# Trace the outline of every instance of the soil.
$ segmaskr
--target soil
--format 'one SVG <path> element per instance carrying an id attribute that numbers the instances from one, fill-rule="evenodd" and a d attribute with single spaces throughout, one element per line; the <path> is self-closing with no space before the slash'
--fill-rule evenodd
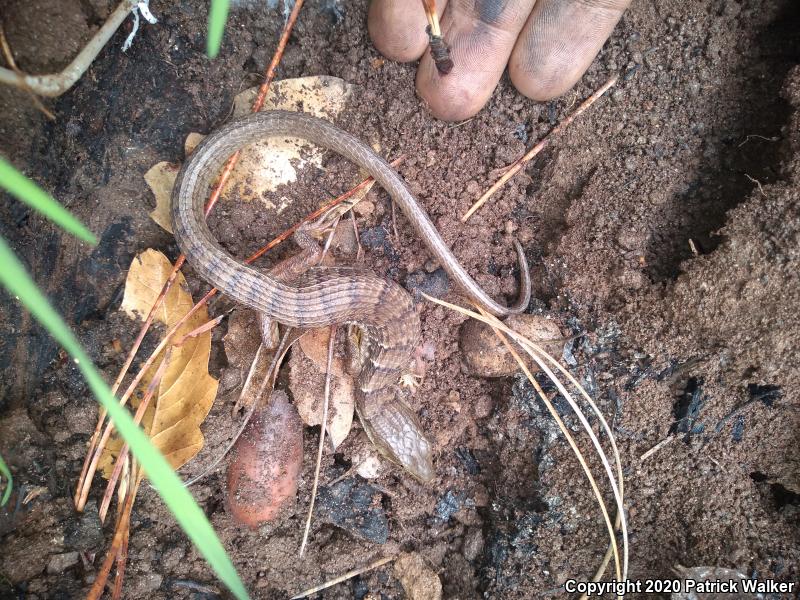
<path id="1" fill-rule="evenodd" d="M 365 2 L 308 1 L 290 40 L 277 76 L 334 75 L 358 87 L 337 125 L 380 147 L 385 156 L 409 155 L 399 169 L 463 264 L 494 297 L 513 301 L 517 278 L 511 240 L 521 239 L 531 263 L 535 294 L 528 311 L 550 316 L 569 337 L 563 357 L 613 423 L 625 470 L 633 578 L 671 577 L 675 566 L 733 568 L 747 575 L 796 583 L 800 577 L 800 318 L 800 37 L 800 6 L 790 0 L 635 2 L 576 89 L 556 101 L 538 104 L 519 95 L 505 76 L 486 107 L 471 121 L 456 125 L 433 120 L 414 93 L 415 66 L 383 61 L 367 38 Z M 484 379 L 471 375 L 458 346 L 462 317 L 429 303 L 420 303 L 423 336 L 434 349 L 422 387 L 410 400 L 435 443 L 436 482 L 425 487 L 392 466 L 368 484 L 358 478 L 328 485 L 346 473 L 364 440 L 359 427 L 322 464 L 322 497 L 353 497 L 353 515 L 331 514 L 314 522 L 307 554 L 298 558 L 319 429 L 306 429 L 304 466 L 297 500 L 278 520 L 255 531 L 235 525 L 225 507 L 224 470 L 192 488 L 255 598 L 283 598 L 384 556 L 415 552 L 439 575 L 445 598 L 528 598 L 562 594 L 564 580 L 591 578 L 608 543 L 597 504 L 573 455 L 528 383 L 519 377 Z M 118 311 L 127 268 L 135 254 L 153 246 L 176 258 L 175 240 L 147 217 L 155 204 L 142 176 L 155 162 L 183 160 L 183 140 L 190 131 L 209 133 L 227 120 L 235 93 L 257 83 L 276 46 L 283 14 L 260 3 L 240 2 L 232 10 L 219 59 L 204 58 L 207 3 L 152 1 L 158 25 L 143 23 L 129 52 L 120 51 L 132 24 L 129 18 L 72 90 L 47 104 L 57 118 L 49 122 L 23 92 L 0 87 L 0 152 L 82 219 L 101 239 L 94 249 L 64 235 L 9 197 L 0 206 L 0 231 L 79 336 L 108 380 L 113 380 L 139 327 Z M 111 533 L 100 527 L 94 505 L 78 515 L 70 500 L 98 409 L 72 362 L 13 299 L 0 294 L 0 451 L 15 475 L 15 494 L 0 518 L 0 598 L 82 598 L 101 564 Z M 134 510 L 124 597 L 132 599 L 228 597 L 151 488 L 142 490 Z M 114 8 L 110 0 L 2 0 L 0 14 L 20 69 L 48 73 L 64 67 Z M 297 200 L 279 219 L 237 205 L 221 206 L 210 223 L 229 250 L 243 257 L 326 198 L 353 185 L 356 171 L 330 156 L 323 171 L 310 171 L 281 193 Z M 435 272 L 434 288 L 448 288 L 402 215 L 395 238 L 386 193 L 374 189 L 367 198 L 375 207 L 358 218 L 367 266 L 405 285 Z M 621 82 L 463 226 L 458 219 L 505 165 L 517 158 L 614 72 Z M 400 580 L 387 565 L 317 594 L 322 598 L 404 598 Z M 206 449 L 185 472 L 199 472 L 233 435 L 230 411 L 237 389 L 228 387 L 205 425 Z M 220 378 L 231 368 L 222 346 L 225 324 L 215 332 L 210 370 Z M 206 286 L 186 268 L 194 292 Z M 369 537 L 373 516 L 382 535 Z M 461 300 L 451 285 L 446 299 Z"/>

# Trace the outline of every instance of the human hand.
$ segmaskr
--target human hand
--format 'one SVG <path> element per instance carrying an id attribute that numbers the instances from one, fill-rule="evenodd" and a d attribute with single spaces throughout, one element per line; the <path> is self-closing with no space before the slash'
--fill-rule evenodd
<path id="1" fill-rule="evenodd" d="M 437 118 L 452 121 L 467 119 L 477 113 L 490 98 L 506 66 L 514 86 L 525 96 L 542 101 L 557 97 L 572 87 L 589 67 L 631 0 L 448 0 L 438 0 L 437 11 L 441 17 L 442 35 L 454 62 L 453 70 L 445 76 L 439 73 L 428 50 L 427 23 L 421 0 L 371 0 L 368 19 L 368 30 L 375 47 L 389 59 L 404 62 L 420 59 L 416 79 L 417 92 Z"/>

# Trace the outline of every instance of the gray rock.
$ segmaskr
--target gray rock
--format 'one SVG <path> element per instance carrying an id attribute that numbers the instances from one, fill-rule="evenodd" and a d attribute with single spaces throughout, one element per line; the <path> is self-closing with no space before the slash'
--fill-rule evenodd
<path id="1" fill-rule="evenodd" d="M 332 524 L 345 530 L 356 536 L 374 543 L 383 544 L 388 540 L 388 521 L 380 502 L 381 492 L 359 478 L 350 478 L 339 482 L 332 486 L 320 488 L 315 511 L 317 517 L 324 522 Z"/>
<path id="2" fill-rule="evenodd" d="M 65 528 L 64 535 L 64 542 L 65 546 L 71 549 L 81 551 L 97 550 L 103 547 L 104 541 L 104 537 L 96 503 L 90 502 L 85 507 L 79 518 L 69 520 Z"/>
<path id="3" fill-rule="evenodd" d="M 414 272 L 408 275 L 405 286 L 417 299 L 421 292 L 436 298 L 440 298 L 446 295 L 449 290 L 449 279 L 447 273 L 440 267 L 431 272 L 420 270 Z"/>
<path id="4" fill-rule="evenodd" d="M 481 555 L 484 545 L 484 541 L 483 534 L 480 528 L 470 528 L 464 538 L 462 552 L 465 558 L 469 561 L 473 561 Z"/>
<path id="5" fill-rule="evenodd" d="M 79 560 L 79 555 L 77 551 L 67 552 L 67 553 L 51 555 L 48 561 L 46 569 L 48 574 L 61 574 L 66 570 L 78 564 Z"/>

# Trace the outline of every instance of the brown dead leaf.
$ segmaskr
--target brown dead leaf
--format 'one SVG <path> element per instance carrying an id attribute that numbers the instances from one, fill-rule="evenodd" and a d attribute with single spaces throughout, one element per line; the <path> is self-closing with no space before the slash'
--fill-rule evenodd
<path id="1" fill-rule="evenodd" d="M 330 327 L 324 327 L 308 331 L 299 341 L 299 345 L 304 354 L 313 361 L 319 371 L 324 372 L 327 366 L 327 359 L 330 336 Z M 332 374 L 339 377 L 347 376 L 345 359 L 340 353 L 335 351 L 331 367 Z"/>
<path id="2" fill-rule="evenodd" d="M 171 222 L 171 198 L 172 190 L 181 165 L 177 165 L 167 162 L 160 162 L 149 169 L 144 176 L 145 181 L 150 188 L 154 195 L 156 203 L 155 209 L 148 214 L 157 224 L 170 233 L 173 233 Z"/>
<path id="3" fill-rule="evenodd" d="M 144 178 L 154 195 L 156 203 L 156 208 L 148 214 L 157 224 L 170 233 L 173 233 L 171 222 L 171 196 L 175 181 L 182 165 L 165 162 L 160 162 L 153 166 L 145 173 Z M 207 136 L 192 132 L 186 138 L 184 147 L 186 156 L 190 155 L 194 148 Z"/>
<path id="4" fill-rule="evenodd" d="M 227 332 L 223 340 L 225 352 L 229 364 L 228 369 L 234 369 L 238 371 L 238 380 L 241 387 L 241 391 L 233 410 L 234 414 L 243 409 L 248 408 L 256 401 L 258 393 L 272 363 L 280 339 L 276 327 L 272 333 L 272 348 L 262 347 L 262 338 L 256 312 L 249 309 L 239 309 L 234 311 L 229 320 Z M 269 396 L 269 389 L 264 393 Z"/>
<path id="5" fill-rule="evenodd" d="M 202 134 L 194 132 L 192 132 L 187 135 L 184 145 L 185 156 L 189 156 L 194 150 L 197 146 L 206 136 Z"/>
<path id="6" fill-rule="evenodd" d="M 222 200 L 234 198 L 247 201 L 259 200 L 269 208 L 273 208 L 280 214 L 292 201 L 287 197 L 281 198 L 277 205 L 267 199 L 267 192 L 274 192 L 280 185 L 294 182 L 297 178 L 297 169 L 309 164 L 321 167 L 324 150 L 298 138 L 281 137 L 269 139 L 248 146 L 243 152 L 222 194 Z M 310 76 L 273 82 L 266 97 L 262 110 L 279 110 L 299 111 L 329 120 L 335 118 L 343 109 L 352 92 L 353 86 L 338 78 L 329 76 Z M 259 88 L 253 87 L 238 94 L 234 100 L 234 117 L 241 117 L 249 112 Z"/>
<path id="7" fill-rule="evenodd" d="M 322 421 L 325 376 L 312 360 L 300 352 L 293 352 L 289 360 L 290 372 L 290 386 L 296 406 L 303 422 L 308 426 L 320 425 Z M 353 378 L 343 372 L 342 376 L 332 375 L 328 425 L 327 430 L 335 449 L 346 438 L 351 428 L 355 403 L 354 396 L 355 391 Z"/>
<path id="8" fill-rule="evenodd" d="M 170 356 L 156 394 L 142 421 L 142 426 L 175 470 L 197 454 L 204 444 L 200 426 L 210 410 L 217 391 L 218 382 L 207 372 L 211 346 L 211 332 L 207 331 L 194 337 L 187 338 L 181 346 L 172 346 Z M 135 257 L 128 274 L 122 308 L 130 317 L 142 320 L 149 311 L 171 271 L 172 264 L 161 252 L 150 249 Z M 155 320 L 169 328 L 179 321 L 194 305 L 183 275 L 180 273 L 155 316 Z M 190 317 L 177 331 L 175 339 L 179 339 L 209 321 L 207 310 L 203 307 Z M 109 475 L 115 458 L 121 447 L 121 439 L 108 444 L 100 463 L 105 475 Z M 161 363 L 162 356 L 157 359 L 143 379 L 131 403 L 135 406 Z"/>

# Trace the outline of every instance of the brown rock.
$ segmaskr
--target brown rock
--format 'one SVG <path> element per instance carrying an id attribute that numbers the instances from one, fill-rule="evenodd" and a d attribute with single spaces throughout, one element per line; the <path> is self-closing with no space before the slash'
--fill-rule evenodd
<path id="1" fill-rule="evenodd" d="M 519 371 L 519 366 L 507 348 L 488 325 L 476 320 L 468 320 L 461 326 L 460 345 L 464 359 L 472 374 L 484 377 L 502 377 L 509 376 Z M 522 314 L 510 317 L 504 322 L 508 327 L 522 334 L 532 341 L 542 346 L 544 350 L 558 360 L 562 354 L 563 336 L 557 325 L 551 320 L 539 315 Z M 517 345 L 517 350 L 523 358 L 527 356 Z M 535 364 L 531 370 L 536 370 Z"/>
<path id="2" fill-rule="evenodd" d="M 424 559 L 417 553 L 403 553 L 394 561 L 394 575 L 400 581 L 409 600 L 440 600 L 442 596 L 442 586 L 437 574 L 425 564 Z"/>

